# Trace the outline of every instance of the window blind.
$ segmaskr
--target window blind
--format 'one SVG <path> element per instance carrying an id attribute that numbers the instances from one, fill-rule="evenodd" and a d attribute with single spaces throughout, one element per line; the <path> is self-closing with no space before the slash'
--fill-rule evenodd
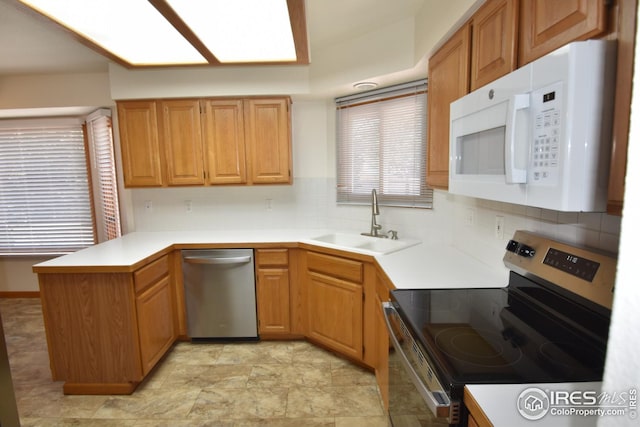
<path id="1" fill-rule="evenodd" d="M 84 134 L 80 120 L 56 119 L 31 121 L 27 120 L 0 121 L 0 254 L 20 255 L 29 254 L 60 254 L 67 253 L 92 245 L 95 240 L 87 170 Z"/>
<path id="2" fill-rule="evenodd" d="M 91 147 L 92 179 L 94 183 L 94 191 L 96 214 L 96 220 L 98 227 L 98 235 L 99 241 L 105 241 L 121 236 L 121 228 L 118 192 L 116 176 L 111 111 L 107 109 L 100 109 L 87 116 L 86 121 L 89 140 Z"/>
<path id="3" fill-rule="evenodd" d="M 379 205 L 410 207 L 432 208 L 433 192 L 426 186 L 426 95 L 426 80 L 401 85 L 343 98 L 336 99 L 337 111 L 337 202 L 347 204 L 369 204 L 371 200 L 371 190 L 375 188 L 378 194 Z"/>

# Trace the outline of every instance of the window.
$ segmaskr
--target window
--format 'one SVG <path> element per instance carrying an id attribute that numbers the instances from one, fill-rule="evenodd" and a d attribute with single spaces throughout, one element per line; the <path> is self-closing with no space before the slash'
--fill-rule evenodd
<path id="1" fill-rule="evenodd" d="M 0 120 L 0 254 L 22 255 L 27 254 L 58 254 L 71 252 L 92 245 L 95 241 L 93 218 L 88 177 L 84 134 L 81 119 L 61 119 Z"/>
<path id="2" fill-rule="evenodd" d="M 362 94 L 336 99 L 337 113 L 337 203 L 356 204 L 370 204 L 371 190 L 377 189 L 379 205 L 428 208 L 432 208 L 432 190 L 428 189 L 426 183 L 426 81 L 422 80 Z"/>
<path id="3" fill-rule="evenodd" d="M 100 109 L 86 117 L 88 138 L 91 148 L 91 166 L 96 215 L 98 238 L 101 242 L 121 236 L 121 229 L 117 183 L 116 178 L 115 161 L 112 128 L 111 111 L 107 109 Z"/>

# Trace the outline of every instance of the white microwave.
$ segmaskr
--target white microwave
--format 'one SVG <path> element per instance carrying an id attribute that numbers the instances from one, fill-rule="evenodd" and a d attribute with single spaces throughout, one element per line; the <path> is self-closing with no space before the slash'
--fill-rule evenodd
<path id="1" fill-rule="evenodd" d="M 615 81 L 615 41 L 590 40 L 571 43 L 451 103 L 450 110 L 450 155 L 449 192 L 456 194 L 561 211 L 606 211 L 608 175 L 611 148 L 613 97 Z"/>

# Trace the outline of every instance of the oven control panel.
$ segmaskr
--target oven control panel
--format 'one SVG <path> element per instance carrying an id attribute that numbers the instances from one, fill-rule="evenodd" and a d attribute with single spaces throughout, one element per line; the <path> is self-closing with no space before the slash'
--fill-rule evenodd
<path id="1" fill-rule="evenodd" d="M 582 247 L 575 246 L 526 231 L 518 230 L 508 244 L 503 261 L 508 268 L 522 275 L 533 275 L 552 283 L 607 308 L 611 309 L 613 298 L 613 292 L 617 259 L 613 256 Z"/>
<path id="2" fill-rule="evenodd" d="M 593 283 L 593 281 L 600 265 L 598 262 L 569 253 L 552 247 L 548 250 L 543 262 L 545 264 L 551 266 L 567 273 Z"/>

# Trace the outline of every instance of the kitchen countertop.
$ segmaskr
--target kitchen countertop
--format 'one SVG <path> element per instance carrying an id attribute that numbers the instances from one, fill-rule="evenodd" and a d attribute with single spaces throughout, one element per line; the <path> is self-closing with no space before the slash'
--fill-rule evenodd
<path id="1" fill-rule="evenodd" d="M 336 245 L 324 244 L 311 238 L 334 231 L 323 229 L 285 229 L 283 230 L 212 230 L 149 232 L 133 232 L 119 238 L 37 264 L 33 268 L 36 273 L 76 270 L 91 269 L 95 271 L 130 271 L 158 253 L 178 245 L 205 245 L 272 244 L 295 245 L 302 243 L 335 249 Z M 507 286 L 508 270 L 497 272 L 461 251 L 449 246 L 421 243 L 398 251 L 383 255 L 375 255 L 376 261 L 397 289 L 424 288 L 499 287 Z M 350 252 L 374 256 L 367 250 L 349 249 Z"/>
<path id="2" fill-rule="evenodd" d="M 588 410 L 598 407 L 589 405 L 556 404 L 552 399 L 546 415 L 537 420 L 528 420 L 521 415 L 518 408 L 518 400 L 522 392 L 524 400 L 528 394 L 524 391 L 531 388 L 541 389 L 547 397 L 551 396 L 551 392 L 563 392 L 586 391 L 600 394 L 602 382 L 586 382 L 580 383 L 528 384 L 502 384 L 480 385 L 466 385 L 467 389 L 482 409 L 489 420 L 496 427 L 508 426 L 513 427 L 524 426 L 547 427 L 563 427 L 578 426 L 583 427 L 596 426 L 599 416 L 595 415 L 560 415 L 557 411 Z M 573 399 L 577 404 L 583 397 L 582 393 L 577 393 Z M 618 393 L 623 391 L 618 389 Z M 534 396 L 539 395 L 534 392 Z"/>

